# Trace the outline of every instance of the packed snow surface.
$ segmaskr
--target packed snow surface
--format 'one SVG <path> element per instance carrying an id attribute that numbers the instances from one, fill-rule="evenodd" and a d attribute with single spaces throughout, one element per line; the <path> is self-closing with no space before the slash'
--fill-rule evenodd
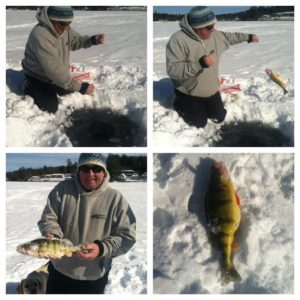
<path id="1" fill-rule="evenodd" d="M 294 154 L 156 154 L 154 158 L 154 179 L 153 186 L 154 194 L 153 243 L 154 293 L 173 294 L 216 293 L 259 294 L 292 294 L 294 289 Z M 208 240 L 206 232 L 207 228 L 204 209 L 204 202 L 210 168 L 213 160 L 225 163 L 240 199 L 241 211 L 241 221 L 237 236 L 240 249 L 234 252 L 234 266 L 243 279 L 238 283 L 231 283 L 227 286 L 221 286 L 220 277 L 220 253 L 212 247 Z"/>
<path id="2" fill-rule="evenodd" d="M 244 43 L 230 47 L 221 57 L 219 74 L 220 78 L 224 78 L 227 85 L 240 85 L 241 90 L 238 94 L 238 99 L 229 94 L 222 93 L 223 101 L 227 110 L 227 115 L 224 124 L 239 121 L 260 121 L 281 130 L 284 135 L 293 141 L 294 117 L 294 22 L 277 21 L 258 22 L 226 22 L 218 22 L 216 26 L 217 30 L 232 32 L 256 33 L 260 39 L 260 43 Z M 154 22 L 154 41 L 153 48 L 154 72 L 153 76 L 154 94 L 153 121 L 153 140 L 155 146 L 211 146 L 214 140 L 219 140 L 218 136 L 221 125 L 209 121 L 205 128 L 198 129 L 185 123 L 178 113 L 172 109 L 173 99 L 173 86 L 166 73 L 165 48 L 170 36 L 179 29 L 178 22 Z M 265 68 L 270 68 L 274 71 L 279 73 L 286 83 L 289 93 L 285 95 L 280 87 L 270 80 L 265 72 Z"/>
<path id="3" fill-rule="evenodd" d="M 26 43 L 29 33 L 37 22 L 35 17 L 36 11 L 18 10 L 7 10 L 6 37 L 6 53 L 7 57 L 6 76 L 7 82 L 6 95 L 7 131 L 6 142 L 7 146 L 56 146 L 73 147 L 72 143 L 65 133 L 64 128 L 70 125 L 69 117 L 72 111 L 88 108 L 100 109 L 108 107 L 126 116 L 139 125 L 142 132 L 146 130 L 147 119 L 146 112 L 147 97 L 146 86 L 147 75 L 146 66 L 147 62 L 146 49 L 146 20 L 147 12 L 143 11 L 136 12 L 132 11 L 121 12 L 115 11 L 104 12 L 84 11 L 75 11 L 75 18 L 72 27 L 81 34 L 93 35 L 99 33 L 105 33 L 105 44 L 72 52 L 71 57 L 71 65 L 76 67 L 77 72 L 91 72 L 91 81 L 95 85 L 96 89 L 94 96 L 82 95 L 76 92 L 59 98 L 59 110 L 54 114 L 49 114 L 38 109 L 31 97 L 22 95 L 22 83 L 24 76 L 21 66 L 21 61 L 23 57 Z M 146 146 L 146 135 L 133 146 Z"/>
<path id="4" fill-rule="evenodd" d="M 26 278 L 29 273 L 37 269 L 44 264 L 46 260 L 23 255 L 16 252 L 16 247 L 20 244 L 37 238 L 41 236 L 36 223 L 40 219 L 48 194 L 57 183 L 53 182 L 7 182 L 6 225 L 6 293 L 15 295 L 17 286 L 22 279 Z M 147 207 L 146 188 L 147 184 L 143 182 L 114 183 L 110 185 L 122 193 L 129 203 L 137 219 L 137 242 L 129 252 L 114 259 L 112 269 L 109 275 L 109 280 L 106 290 L 106 294 L 139 294 L 147 292 L 147 239 L 146 235 L 147 225 Z"/>

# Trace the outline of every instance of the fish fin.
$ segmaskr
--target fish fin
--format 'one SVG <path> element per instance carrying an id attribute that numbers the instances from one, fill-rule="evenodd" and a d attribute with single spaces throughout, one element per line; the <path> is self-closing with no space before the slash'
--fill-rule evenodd
<path id="1" fill-rule="evenodd" d="M 67 245 L 67 246 L 72 247 L 74 246 L 72 242 L 68 239 L 65 238 L 61 240 Z"/>
<path id="2" fill-rule="evenodd" d="M 235 192 L 236 200 L 236 201 L 238 205 L 239 207 L 240 205 L 240 199 L 237 193 L 238 192 Z"/>
<path id="3" fill-rule="evenodd" d="M 240 245 L 239 244 L 236 240 L 235 237 L 232 243 L 232 247 L 231 245 L 232 249 L 233 250 L 239 250 L 240 249 Z"/>
<path id="4" fill-rule="evenodd" d="M 231 282 L 239 282 L 243 279 L 241 277 L 234 267 L 233 266 L 227 269 L 223 269 L 222 271 L 221 278 L 221 282 L 222 286 L 226 286 L 227 285 Z"/>
<path id="5" fill-rule="evenodd" d="M 282 89 L 284 90 L 284 94 L 285 96 L 288 92 L 288 90 L 287 89 Z"/>

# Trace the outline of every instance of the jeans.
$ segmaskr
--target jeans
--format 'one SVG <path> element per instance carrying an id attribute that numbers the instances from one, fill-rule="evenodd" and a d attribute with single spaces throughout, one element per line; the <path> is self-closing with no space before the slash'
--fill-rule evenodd
<path id="1" fill-rule="evenodd" d="M 196 126 L 198 128 L 205 127 L 207 123 L 208 118 L 212 119 L 215 123 L 220 123 L 224 121 L 227 112 L 223 105 L 221 97 L 219 92 L 209 97 L 205 98 L 198 97 L 189 95 L 182 93 L 175 89 L 175 95 L 174 108 L 178 113 L 182 117 L 186 123 L 192 126 Z"/>
<path id="2" fill-rule="evenodd" d="M 49 112 L 50 113 L 55 113 L 58 109 L 58 99 L 57 95 L 65 95 L 71 93 L 53 84 L 44 82 L 30 76 L 26 74 L 25 77 L 24 91 L 25 95 L 29 95 L 34 99 L 34 103 L 38 106 L 40 110 Z"/>
<path id="3" fill-rule="evenodd" d="M 96 280 L 76 280 L 64 275 L 58 271 L 54 267 L 50 261 L 48 269 L 49 275 L 48 279 L 47 284 L 46 294 L 104 294 L 105 287 L 108 282 L 108 277 L 109 271 L 102 277 Z"/>

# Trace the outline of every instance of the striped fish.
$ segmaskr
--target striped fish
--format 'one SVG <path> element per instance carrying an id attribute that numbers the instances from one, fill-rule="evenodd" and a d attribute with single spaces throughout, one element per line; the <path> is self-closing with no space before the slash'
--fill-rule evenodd
<path id="1" fill-rule="evenodd" d="M 206 213 L 209 239 L 213 247 L 215 247 L 222 253 L 221 270 L 221 284 L 226 285 L 232 282 L 237 282 L 241 281 L 241 277 L 235 269 L 233 263 L 233 259 L 232 255 L 233 249 L 239 247 L 235 241 L 234 236 L 239 226 L 241 217 L 240 210 L 240 201 L 225 165 L 223 162 L 214 162 L 211 168 L 210 178 L 206 195 Z"/>
<path id="2" fill-rule="evenodd" d="M 55 259 L 59 259 L 65 256 L 71 257 L 73 252 L 79 251 L 82 248 L 79 246 L 74 246 L 70 240 L 54 238 L 50 239 L 44 238 L 40 238 L 29 242 L 19 245 L 16 250 L 20 253 L 33 256 L 38 258 Z"/>

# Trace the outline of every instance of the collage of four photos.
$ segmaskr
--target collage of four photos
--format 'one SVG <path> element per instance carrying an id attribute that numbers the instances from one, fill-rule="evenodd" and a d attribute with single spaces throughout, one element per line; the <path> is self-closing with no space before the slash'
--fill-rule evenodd
<path id="1" fill-rule="evenodd" d="M 231 294 L 295 294 L 294 178 L 296 149 L 294 124 L 295 6 L 198 6 L 194 6 L 5 6 L 6 18 L 6 216 L 5 221 L 6 247 L 6 294 Z"/>

